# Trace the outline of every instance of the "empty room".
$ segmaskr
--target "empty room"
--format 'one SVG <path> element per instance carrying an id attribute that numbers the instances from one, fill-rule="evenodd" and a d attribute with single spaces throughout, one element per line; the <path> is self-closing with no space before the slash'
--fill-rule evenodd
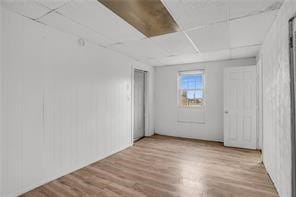
<path id="1" fill-rule="evenodd" d="M 0 197 L 224 197 L 296 197 L 296 0 L 0 0 Z"/>

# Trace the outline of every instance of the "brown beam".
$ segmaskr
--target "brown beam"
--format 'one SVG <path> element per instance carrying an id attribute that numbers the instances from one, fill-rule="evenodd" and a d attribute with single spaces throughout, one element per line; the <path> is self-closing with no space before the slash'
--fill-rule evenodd
<path id="1" fill-rule="evenodd" d="M 104 5 L 127 22 L 148 37 L 151 37 L 170 33 L 175 32 L 179 30 L 179 28 L 177 24 L 166 8 L 162 3 L 161 0 L 97 0 Z"/>

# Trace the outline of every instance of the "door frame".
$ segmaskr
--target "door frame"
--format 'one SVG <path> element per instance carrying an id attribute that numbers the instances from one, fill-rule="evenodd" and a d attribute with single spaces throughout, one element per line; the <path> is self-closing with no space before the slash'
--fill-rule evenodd
<path id="1" fill-rule="evenodd" d="M 145 91 L 144 95 L 145 99 L 144 104 L 144 129 L 144 137 L 147 136 L 149 136 L 149 106 L 150 108 L 149 101 L 149 95 L 150 91 L 149 87 L 150 77 L 150 73 L 147 69 L 139 68 L 135 66 L 132 66 L 131 73 L 131 121 L 131 143 L 133 146 L 134 142 L 133 136 L 134 132 L 134 123 L 135 119 L 134 110 L 134 74 L 136 70 L 143 71 L 145 74 Z"/>
<path id="2" fill-rule="evenodd" d="M 262 151 L 263 147 L 263 137 L 264 139 L 263 132 L 263 92 L 263 59 L 261 58 L 257 58 L 260 60 L 256 62 L 257 70 L 257 149 Z M 259 57 L 261 57 L 261 54 L 259 54 Z"/>
<path id="3" fill-rule="evenodd" d="M 294 35 L 294 30 L 293 25 L 295 18 L 295 16 L 289 19 L 289 55 L 290 75 L 290 87 L 291 113 L 291 159 L 292 163 L 291 164 L 292 174 L 291 178 L 292 196 L 296 196 L 296 144 L 296 133 L 295 135 L 296 129 L 296 115 L 295 117 L 296 109 L 295 99 L 296 97 L 296 73 L 295 56 L 296 51 L 294 51 L 296 40 L 293 39 Z"/>

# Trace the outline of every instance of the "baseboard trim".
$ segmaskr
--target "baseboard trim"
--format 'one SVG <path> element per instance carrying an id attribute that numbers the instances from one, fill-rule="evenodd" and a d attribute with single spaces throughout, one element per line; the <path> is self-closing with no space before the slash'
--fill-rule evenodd
<path id="1" fill-rule="evenodd" d="M 155 131 L 154 135 L 158 135 L 163 136 L 172 137 L 184 139 L 200 140 L 201 141 L 215 142 L 219 142 L 223 143 L 223 140 L 209 139 L 200 138 L 190 137 L 185 136 L 169 135 L 160 133 L 156 132 Z"/>

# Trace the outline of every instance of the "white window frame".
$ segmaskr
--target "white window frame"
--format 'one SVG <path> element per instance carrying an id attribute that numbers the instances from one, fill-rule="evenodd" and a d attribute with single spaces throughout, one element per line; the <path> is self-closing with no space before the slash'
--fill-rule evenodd
<path id="1" fill-rule="evenodd" d="M 195 69 L 197 70 L 182 71 L 178 71 L 177 82 L 177 106 L 180 108 L 197 108 L 204 107 L 205 105 L 205 70 L 203 69 Z M 180 101 L 181 97 L 180 93 L 182 89 L 181 90 L 180 84 L 181 76 L 186 74 L 193 75 L 198 74 L 202 74 L 203 78 L 203 85 L 202 89 L 187 89 L 190 90 L 202 90 L 202 104 L 198 105 L 188 106 L 183 106 Z"/>

